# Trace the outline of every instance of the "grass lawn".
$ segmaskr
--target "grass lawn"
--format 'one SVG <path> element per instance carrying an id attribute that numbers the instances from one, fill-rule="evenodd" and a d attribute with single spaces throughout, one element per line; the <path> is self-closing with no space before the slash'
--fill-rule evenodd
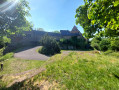
<path id="1" fill-rule="evenodd" d="M 73 90 L 86 89 L 99 89 L 103 90 L 107 89 L 116 90 L 119 88 L 119 58 L 117 57 L 119 54 L 119 52 L 116 52 L 116 56 L 112 55 L 102 54 L 104 53 L 98 54 L 97 52 L 91 51 L 87 51 L 85 52 L 72 52 L 68 55 L 67 56 L 60 54 L 54 55 L 56 56 L 51 57 L 49 61 L 52 61 L 52 63 L 51 63 L 46 66 L 47 70 L 44 72 L 38 75 L 37 75 L 30 80 L 26 81 L 28 83 L 29 81 L 29 84 L 22 84 L 19 88 L 24 87 L 40 88 L 44 86 L 44 88 L 51 89 L 58 89 L 62 90 L 69 89 Z"/>
<path id="2" fill-rule="evenodd" d="M 0 72 L 0 75 L 9 74 L 19 73 L 25 71 L 36 68 L 39 68 L 45 61 L 31 60 L 26 60 L 14 58 L 9 58 L 11 59 L 8 59 L 3 62 L 4 64 L 4 70 Z"/>
<path id="3" fill-rule="evenodd" d="M 29 89 L 36 90 L 40 88 L 45 89 L 58 89 L 63 90 L 67 89 L 76 90 L 83 89 L 87 89 L 106 90 L 104 89 L 118 90 L 119 86 L 119 52 L 109 53 L 103 53 L 99 54 L 98 52 L 94 51 L 85 51 L 81 52 L 71 52 L 68 54 L 61 53 L 51 57 L 47 62 L 46 67 L 46 71 L 43 72 L 25 81 L 18 83 L 9 88 L 11 89 L 15 89 L 24 90 Z M 13 73 L 22 72 L 22 70 L 27 70 L 29 69 L 38 67 L 44 62 L 34 61 L 33 62 L 28 60 L 21 60 L 13 59 L 12 57 L 12 59 L 5 62 L 6 66 L 6 71 L 7 69 L 9 73 Z M 12 66 L 18 68 L 19 72 L 14 69 L 13 71 L 9 71 L 12 69 L 8 68 L 10 69 L 7 68 Z M 18 66 L 13 64 L 13 61 L 21 67 L 24 67 L 21 69 L 20 70 Z M 7 73 L 3 71 L 2 73 Z"/>
<path id="4" fill-rule="evenodd" d="M 5 87 L 7 84 L 8 83 L 12 82 L 10 81 L 10 77 L 8 76 L 13 75 L 14 77 L 14 74 L 18 74 L 23 72 L 26 71 L 33 69 L 37 69 L 41 67 L 45 62 L 45 61 L 31 60 L 25 60 L 21 59 L 13 58 L 13 53 L 9 53 L 5 55 L 0 57 L 0 59 L 2 62 L 0 62 L 1 63 L 3 63 L 4 66 L 3 71 L 0 71 L 0 87 Z M 3 79 L 4 75 L 5 77 L 3 81 Z"/>

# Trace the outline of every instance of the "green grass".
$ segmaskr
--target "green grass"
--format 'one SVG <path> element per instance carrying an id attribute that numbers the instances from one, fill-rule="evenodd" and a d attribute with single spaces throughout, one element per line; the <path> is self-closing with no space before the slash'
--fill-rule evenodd
<path id="1" fill-rule="evenodd" d="M 29 60 L 26 60 L 13 58 L 9 58 L 11 59 L 8 59 L 3 62 L 4 66 L 4 70 L 0 72 L 0 75 L 9 74 L 19 73 L 25 71 L 36 68 L 38 68 L 46 61 Z"/>
<path id="2" fill-rule="evenodd" d="M 3 60 L 7 60 L 13 57 L 14 53 L 10 52 L 12 53 L 8 53 L 5 55 L 0 57 L 0 62 L 5 61 Z"/>
<path id="3" fill-rule="evenodd" d="M 110 56 L 119 58 L 119 52 L 115 52 L 111 50 L 107 50 L 109 51 L 104 52 L 104 54 Z"/>
<path id="4" fill-rule="evenodd" d="M 10 80 L 8 76 L 8 79 L 7 76 L 11 75 L 9 74 L 13 75 L 11 74 L 16 74 L 26 71 L 33 69 L 36 69 L 41 67 L 45 62 L 45 61 L 31 60 L 25 60 L 21 59 L 13 58 L 13 53 L 9 53 L 5 55 L 0 57 L 0 61 L 2 61 L 0 63 L 3 63 L 4 67 L 2 72 L 0 69 L 0 90 L 2 89 L 3 90 L 5 88 L 6 88 L 7 83 L 11 83 L 8 81 Z M 3 81 L 2 76 L 5 76 L 3 75 L 7 75 L 4 80 Z"/>
<path id="5" fill-rule="evenodd" d="M 81 89 L 99 89 L 103 90 L 107 89 L 116 90 L 119 88 L 119 59 L 116 54 L 119 54 L 118 52 L 114 52 L 116 53 L 115 56 L 106 55 L 102 54 L 97 54 L 94 52 L 81 52 L 77 53 L 75 52 L 71 52 L 68 56 L 64 56 L 61 54 L 56 55 L 51 58 L 50 61 L 54 61 L 52 63 L 47 65 L 47 70 L 41 74 L 38 75 L 33 78 L 32 84 L 36 81 L 40 80 L 39 81 L 39 82 L 45 79 L 51 82 L 55 81 L 56 82 L 58 83 L 59 87 L 59 89 L 63 90 L 64 89 L 78 90 Z"/>
<path id="6" fill-rule="evenodd" d="M 39 53 L 40 53 L 42 48 L 42 46 L 35 51 Z"/>
<path id="7" fill-rule="evenodd" d="M 67 89 L 74 90 L 86 89 L 106 90 L 118 90 L 119 86 L 119 57 L 118 59 L 119 52 L 111 52 L 112 55 L 109 54 L 111 53 L 102 53 L 100 54 L 96 51 L 88 51 L 84 52 L 72 52 L 67 55 L 63 54 L 58 54 L 56 55 L 51 57 L 49 61 L 47 62 L 46 67 L 47 70 L 39 74 L 28 80 L 16 84 L 9 88 L 20 89 L 38 89 L 41 84 L 41 82 L 45 81 L 44 85 L 50 89 L 58 89 L 63 90 Z M 23 60 L 22 62 L 27 64 L 23 64 L 26 66 L 28 65 L 29 67 L 22 69 L 21 70 L 27 70 L 38 66 L 39 67 L 38 61 L 34 62 L 27 60 L 29 61 L 25 61 Z M 8 62 L 9 66 L 10 67 L 11 67 L 9 62 L 11 62 L 13 64 L 14 60 L 13 58 L 12 60 L 8 60 L 6 63 L 6 67 Z M 21 61 L 19 60 L 15 60 L 16 64 L 22 65 L 22 63 L 20 64 Z M 14 73 L 18 72 L 16 71 L 9 72 L 9 70 L 7 66 L 6 68 L 9 73 Z M 35 65 L 36 66 L 32 66 L 31 62 Z M 49 84 L 50 86 L 50 87 L 48 86 Z M 18 71 L 21 72 L 20 70 Z M 46 82 L 48 81 L 49 83 Z M 39 63 L 41 63 L 40 61 Z M 44 63 L 43 61 L 42 63 Z M 11 65 L 13 66 L 15 65 Z M 55 81 L 55 85 L 54 83 Z M 17 62 L 18 61 L 20 62 Z"/>

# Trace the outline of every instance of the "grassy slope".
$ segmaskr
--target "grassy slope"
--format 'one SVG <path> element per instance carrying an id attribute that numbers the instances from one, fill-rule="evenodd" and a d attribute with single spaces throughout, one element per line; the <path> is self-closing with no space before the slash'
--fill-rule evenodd
<path id="1" fill-rule="evenodd" d="M 117 90 L 119 87 L 119 52 L 115 53 L 103 54 L 97 54 L 99 53 L 92 51 L 94 52 L 89 51 L 91 52 L 86 51 L 88 52 L 73 52 L 69 53 L 69 55 L 62 54 L 58 54 L 50 58 L 50 60 L 46 63 L 50 63 L 45 65 L 47 69 L 46 71 L 42 73 L 37 75 L 30 79 L 16 84 L 9 88 L 7 89 L 22 89 L 20 90 L 29 89 L 37 89 L 42 87 L 46 89 L 61 89 L 59 90 L 66 89 L 71 89 L 75 90 L 84 89 L 112 89 Z M 23 69 L 18 69 L 19 71 L 17 72 L 21 72 L 21 70 L 26 70 L 37 67 L 43 63 L 45 62 L 32 61 L 34 62 L 30 61 L 18 60 L 11 58 L 11 60 L 6 61 L 6 69 L 7 69 L 9 73 L 17 73 L 16 69 L 14 70 L 16 71 L 9 71 L 8 67 L 15 66 L 16 68 L 22 66 L 25 68 Z M 11 64 L 16 63 L 18 65 L 11 65 Z M 27 67 L 26 69 L 26 66 L 30 66 L 31 67 Z M 22 65 L 25 65 L 25 67 L 24 66 Z M 10 65 L 10 61 L 11 63 Z"/>
<path id="2" fill-rule="evenodd" d="M 5 55 L 0 57 L 0 61 L 3 61 L 1 62 L 0 63 L 3 63 L 4 64 L 4 68 L 3 71 L 0 71 L 0 87 L 4 87 L 6 84 L 6 83 L 10 83 L 8 82 L 5 81 L 5 82 L 2 80 L 1 81 L 2 77 L 2 76 L 7 75 L 9 76 L 11 74 L 15 74 L 23 72 L 28 70 L 40 68 L 42 66 L 40 65 L 44 65 L 42 64 L 46 62 L 45 61 L 31 60 L 25 60 L 21 59 L 13 58 L 13 53 L 9 53 Z M 7 80 L 7 79 L 8 78 L 4 79 Z"/>
<path id="3" fill-rule="evenodd" d="M 35 68 L 39 68 L 45 61 L 29 60 L 18 59 L 14 58 L 11 58 L 3 62 L 4 64 L 4 69 L 1 73 L 0 71 L 0 75 L 9 74 L 19 73 L 25 71 Z"/>
<path id="4" fill-rule="evenodd" d="M 38 75 L 32 78 L 32 79 L 28 81 L 26 81 L 30 83 L 26 85 L 25 83 L 20 86 L 19 88 L 23 87 L 25 88 L 26 86 L 31 88 L 37 88 L 41 87 L 43 80 L 55 83 L 57 83 L 55 89 L 56 87 L 62 90 L 63 89 L 71 89 L 75 90 L 82 89 L 112 89 L 117 90 L 119 87 L 119 57 L 117 57 L 119 54 L 117 51 L 116 56 L 107 55 L 101 54 L 97 54 L 94 52 L 73 52 L 68 55 L 69 56 L 64 56 L 61 54 L 56 55 L 51 58 L 50 61 L 54 61 L 52 63 L 47 65 L 47 70 L 41 74 Z M 48 84 L 44 83 L 44 87 L 45 86 L 49 88 L 53 88 L 51 84 L 50 87 L 48 87 Z M 37 85 L 35 84 L 36 82 L 37 84 Z"/>

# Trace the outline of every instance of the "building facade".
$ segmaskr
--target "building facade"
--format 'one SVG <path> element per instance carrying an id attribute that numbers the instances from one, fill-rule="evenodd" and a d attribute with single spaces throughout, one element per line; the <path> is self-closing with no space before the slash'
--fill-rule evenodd
<path id="1" fill-rule="evenodd" d="M 9 49 L 15 49 L 19 47 L 26 46 L 34 45 L 35 46 L 39 44 L 40 40 L 42 37 L 43 36 L 46 34 L 48 34 L 48 35 L 53 37 L 57 39 L 55 40 L 60 40 L 62 38 L 69 39 L 74 36 L 77 36 L 79 38 L 84 38 L 81 33 L 77 28 L 78 27 L 74 26 L 71 31 L 67 30 L 60 30 L 60 33 L 49 32 L 41 31 L 31 30 L 33 31 L 26 31 L 25 30 L 24 35 L 20 34 L 14 35 L 10 37 L 11 39 L 11 43 L 8 45 Z"/>

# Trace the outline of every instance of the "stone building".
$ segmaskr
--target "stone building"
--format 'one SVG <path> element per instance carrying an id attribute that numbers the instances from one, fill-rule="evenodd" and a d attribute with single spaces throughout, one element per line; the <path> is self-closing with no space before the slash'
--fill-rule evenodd
<path id="1" fill-rule="evenodd" d="M 84 38 L 81 33 L 77 28 L 75 25 L 71 31 L 67 30 L 60 30 L 60 33 L 49 32 L 41 31 L 31 30 L 33 31 L 26 31 L 25 30 L 24 35 L 20 34 L 14 35 L 10 37 L 11 39 L 11 43 L 7 46 L 12 49 L 13 47 L 14 49 L 19 47 L 33 45 L 37 45 L 43 35 L 48 34 L 48 35 L 53 37 L 57 39 L 55 40 L 60 40 L 62 38 L 69 39 L 73 36 L 77 36 L 79 38 Z"/>

